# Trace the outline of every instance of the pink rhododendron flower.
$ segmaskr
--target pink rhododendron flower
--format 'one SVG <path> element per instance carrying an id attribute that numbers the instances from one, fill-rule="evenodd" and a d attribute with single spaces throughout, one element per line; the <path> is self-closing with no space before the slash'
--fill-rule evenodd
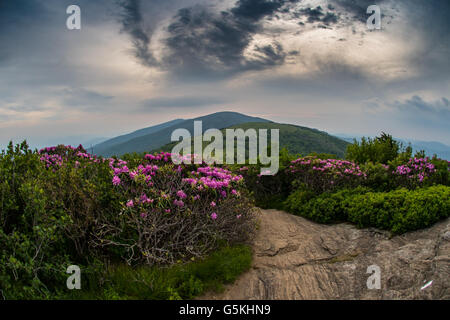
<path id="1" fill-rule="evenodd" d="M 182 199 L 184 199 L 188 196 L 181 190 L 177 192 L 177 196 L 181 198 Z"/>
<path id="2" fill-rule="evenodd" d="M 184 206 L 184 202 L 181 200 L 174 200 L 174 205 L 179 206 L 177 207 L 182 207 Z"/>
<path id="3" fill-rule="evenodd" d="M 112 181 L 113 185 L 117 186 L 118 185 L 121 183 L 121 179 L 117 176 L 114 176 Z"/>

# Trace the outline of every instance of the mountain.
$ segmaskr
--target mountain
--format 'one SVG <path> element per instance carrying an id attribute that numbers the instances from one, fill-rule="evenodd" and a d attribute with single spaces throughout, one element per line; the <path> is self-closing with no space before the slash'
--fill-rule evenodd
<path id="1" fill-rule="evenodd" d="M 245 123 L 229 127 L 229 129 L 236 129 L 240 128 L 244 130 L 253 129 L 268 129 L 268 146 L 270 146 L 270 129 L 279 129 L 280 148 L 286 148 L 290 153 L 295 154 L 307 155 L 313 153 L 326 153 L 336 155 L 340 157 L 344 157 L 348 143 L 336 137 L 332 136 L 327 133 L 318 130 L 300 126 L 288 124 L 271 123 L 266 122 L 262 123 Z M 174 142 L 153 150 L 154 152 L 159 151 L 163 151 L 170 152 L 172 149 L 178 142 Z M 225 133 L 224 135 L 223 147 L 226 148 Z M 205 147 L 210 142 L 204 142 Z"/>
<path id="2" fill-rule="evenodd" d="M 401 139 L 397 139 L 402 142 L 403 142 L 404 145 L 408 145 L 410 141 L 414 153 L 418 151 L 423 150 L 425 151 L 426 155 L 431 156 L 435 154 L 439 157 L 443 159 L 449 160 L 450 158 L 450 146 L 444 144 L 439 142 L 433 141 L 422 141 L 414 140 L 408 141 Z"/>
<path id="3" fill-rule="evenodd" d="M 154 133 L 171 126 L 175 125 L 184 121 L 183 119 L 177 119 L 168 122 L 153 126 L 141 129 L 128 134 L 123 135 L 107 140 L 94 146 L 94 150 L 96 154 L 101 155 L 109 155 L 109 149 L 114 148 L 114 146 L 122 144 L 127 142 L 135 138 L 137 138 Z"/>
<path id="4" fill-rule="evenodd" d="M 173 131 L 177 129 L 188 129 L 193 135 L 194 121 L 202 121 L 203 131 L 214 128 L 221 129 L 244 123 L 255 122 L 271 122 L 261 118 L 253 117 L 234 112 L 220 112 L 189 120 L 180 119 L 136 131 L 132 133 L 114 138 L 106 141 L 98 145 L 93 147 L 93 153 L 103 156 L 108 157 L 115 155 L 120 156 L 126 153 L 131 153 L 136 152 L 138 153 L 151 151 L 161 147 L 171 142 L 171 136 Z"/>
<path id="5" fill-rule="evenodd" d="M 440 142 L 432 141 L 407 140 L 407 139 L 393 138 L 400 142 L 405 146 L 411 145 L 414 155 L 418 151 L 424 150 L 427 156 L 432 156 L 436 154 L 439 158 L 450 160 L 450 146 L 444 144 Z M 339 138 L 352 143 L 354 139 L 360 140 L 364 136 L 354 136 L 343 134 L 337 134 Z"/>

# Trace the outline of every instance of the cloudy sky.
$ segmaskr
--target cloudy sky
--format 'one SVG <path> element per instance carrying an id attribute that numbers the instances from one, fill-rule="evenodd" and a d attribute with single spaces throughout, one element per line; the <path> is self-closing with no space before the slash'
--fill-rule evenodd
<path id="1" fill-rule="evenodd" d="M 25 138 L 34 146 L 79 140 L 86 141 L 95 137 L 109 137 L 177 118 L 190 118 L 220 111 L 236 111 L 277 121 L 313 127 L 332 133 L 375 135 L 385 131 L 402 138 L 439 141 L 450 145 L 450 0 L 155 0 L 0 0 L 0 145 L 4 146 L 11 138 L 17 141 Z M 66 7 L 76 3 L 81 9 L 82 30 L 68 30 L 66 26 Z M 366 25 L 368 5 L 379 4 L 382 14 L 382 30 L 369 31 Z"/>

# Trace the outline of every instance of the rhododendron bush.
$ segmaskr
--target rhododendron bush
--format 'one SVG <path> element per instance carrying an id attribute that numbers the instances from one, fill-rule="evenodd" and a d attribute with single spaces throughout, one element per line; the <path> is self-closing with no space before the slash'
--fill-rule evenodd
<path id="1" fill-rule="evenodd" d="M 289 172 L 294 176 L 294 182 L 295 186 L 306 188 L 315 192 L 320 193 L 338 188 L 348 187 L 355 187 L 362 184 L 362 182 L 367 176 L 365 172 L 355 163 L 346 160 L 330 159 L 320 159 L 314 156 L 294 160 L 289 168 Z"/>
<path id="2" fill-rule="evenodd" d="M 40 150 L 41 160 L 49 170 L 59 170 L 63 167 L 68 167 L 72 170 L 78 170 L 82 176 L 89 167 L 109 167 L 111 192 L 120 200 L 116 209 L 85 218 L 81 225 L 88 223 L 92 231 L 85 240 L 89 251 L 118 254 L 130 264 L 140 263 L 153 264 L 172 264 L 179 261 L 204 257 L 208 253 L 225 243 L 231 244 L 245 242 L 250 235 L 254 225 L 252 221 L 252 204 L 242 186 L 242 176 L 232 174 L 229 170 L 203 165 L 196 166 L 172 165 L 170 153 L 163 153 L 154 155 L 148 154 L 144 158 L 127 161 L 119 159 L 99 159 L 87 153 L 81 146 L 77 148 L 61 146 Z M 81 214 L 74 213 L 74 219 Z"/>
<path id="3" fill-rule="evenodd" d="M 213 270 L 200 281 L 206 281 L 238 275 L 244 268 L 233 264 L 248 259 L 248 254 L 238 247 L 249 238 L 255 226 L 253 219 L 253 206 L 243 185 L 242 176 L 233 174 L 229 170 L 204 165 L 174 166 L 171 161 L 171 155 L 166 153 L 142 157 L 129 155 L 126 160 L 99 158 L 86 152 L 82 147 L 62 146 L 45 148 L 37 152 L 30 150 L 25 142 L 14 147 L 11 142 L 7 150 L 0 152 L 0 292 L 5 298 L 20 299 L 54 297 L 58 290 L 64 295 L 66 291 L 66 268 L 71 265 L 77 265 L 81 268 L 84 281 L 91 281 L 94 287 L 102 284 L 109 275 L 110 266 L 127 265 L 131 268 L 161 265 L 177 268 L 187 262 L 203 263 L 205 257 L 218 252 L 242 252 L 237 261 L 219 270 Z M 188 290 L 199 290 L 199 279 L 184 280 L 181 275 L 177 285 Z M 161 287 L 163 296 L 169 296 L 172 288 Z M 216 257 L 217 263 L 222 260 Z"/>
<path id="4" fill-rule="evenodd" d="M 448 161 L 435 158 L 431 159 L 427 157 L 423 158 L 419 158 L 415 157 L 410 159 L 405 163 L 393 166 L 392 174 L 396 177 L 396 185 L 410 188 L 410 189 L 423 186 L 435 184 L 448 184 L 448 174 L 450 170 L 450 162 Z"/>

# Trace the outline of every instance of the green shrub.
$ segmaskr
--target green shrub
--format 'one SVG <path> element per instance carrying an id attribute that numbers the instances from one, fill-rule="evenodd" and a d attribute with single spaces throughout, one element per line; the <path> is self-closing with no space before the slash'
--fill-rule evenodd
<path id="1" fill-rule="evenodd" d="M 450 214 L 450 187 L 444 186 L 434 186 L 427 188 L 422 188 L 414 190 L 401 189 L 386 193 L 368 193 L 354 197 L 349 200 L 348 213 L 349 221 L 354 223 L 361 227 L 374 227 L 391 231 L 397 234 L 428 227 L 442 219 L 447 218 Z"/>
<path id="2" fill-rule="evenodd" d="M 319 223 L 331 223 L 347 221 L 347 199 L 355 195 L 363 194 L 370 191 L 369 189 L 361 187 L 353 189 L 345 189 L 334 193 L 330 192 L 326 192 L 316 196 L 315 193 L 307 189 L 299 189 L 291 194 L 285 202 L 284 204 L 287 211 L 304 217 Z"/>
<path id="3" fill-rule="evenodd" d="M 393 169 L 388 165 L 377 163 L 375 164 L 370 162 L 365 164 L 361 165 L 362 170 L 367 174 L 366 179 L 362 183 L 365 187 L 369 188 L 374 191 L 381 192 L 387 192 L 393 190 L 397 188 L 396 180 L 392 173 Z"/>
<path id="4" fill-rule="evenodd" d="M 390 161 L 392 161 L 398 157 L 405 159 L 411 157 L 412 152 L 412 148 L 409 146 L 405 148 L 401 142 L 394 140 L 392 136 L 383 132 L 380 136 L 373 139 L 363 137 L 360 142 L 355 139 L 353 144 L 349 145 L 347 148 L 346 159 L 362 164 L 369 162 L 386 164 Z"/>
<path id="5" fill-rule="evenodd" d="M 200 166 L 184 166 L 176 167 L 169 163 L 168 155 L 148 156 L 137 159 L 131 158 L 129 163 L 116 159 L 106 160 L 87 154 L 81 146 L 76 148 L 62 146 L 46 148 L 38 152 L 31 151 L 25 142 L 15 147 L 11 144 L 0 155 L 0 297 L 8 299 L 48 299 L 58 295 L 67 278 L 66 270 L 69 265 L 78 265 L 92 282 L 103 281 L 103 270 L 108 266 L 126 263 L 133 267 L 138 265 L 159 268 L 206 257 L 223 246 L 243 243 L 250 237 L 254 227 L 252 203 L 242 185 L 242 177 L 238 177 L 223 169 Z M 183 278 L 178 286 L 173 286 L 181 296 L 195 295 L 197 279 Z M 116 296 L 115 288 L 106 288 L 108 295 L 112 298 Z M 186 286 L 186 293 L 179 288 Z M 118 178 L 120 183 L 114 183 Z"/>
<path id="6" fill-rule="evenodd" d="M 122 264 L 111 267 L 102 275 L 103 281 L 98 280 L 98 276 L 89 278 L 89 283 L 80 290 L 72 291 L 68 294 L 61 294 L 60 298 L 69 299 L 134 299 L 157 300 L 190 299 L 203 294 L 210 290 L 220 291 L 224 285 L 235 281 L 238 276 L 250 268 L 252 259 L 252 252 L 249 246 L 238 245 L 231 247 L 224 247 L 202 260 L 176 265 L 166 268 L 142 266 L 135 268 Z"/>
<path id="7" fill-rule="evenodd" d="M 426 188 L 421 188 L 413 190 L 400 189 L 389 192 L 372 192 L 368 189 L 363 187 L 338 191 L 334 193 L 324 193 L 316 197 L 311 191 L 299 190 L 292 193 L 285 202 L 285 208 L 290 212 L 320 223 L 330 223 L 348 221 L 354 223 L 359 227 L 372 227 L 392 231 L 395 235 L 428 227 L 450 215 L 450 187 L 444 186 L 433 186 Z"/>
<path id="8" fill-rule="evenodd" d="M 298 156 L 289 154 L 287 149 L 284 148 L 280 150 L 279 161 L 279 169 L 277 175 L 269 176 L 261 175 L 261 168 L 266 167 L 260 164 L 254 165 L 246 165 L 244 166 L 236 165 L 232 167 L 233 172 L 240 174 L 244 177 L 245 188 L 250 191 L 254 199 L 257 206 L 264 209 L 271 208 L 282 209 L 284 201 L 290 193 L 292 188 L 291 185 L 294 178 L 287 170 L 293 160 L 299 157 Z"/>

